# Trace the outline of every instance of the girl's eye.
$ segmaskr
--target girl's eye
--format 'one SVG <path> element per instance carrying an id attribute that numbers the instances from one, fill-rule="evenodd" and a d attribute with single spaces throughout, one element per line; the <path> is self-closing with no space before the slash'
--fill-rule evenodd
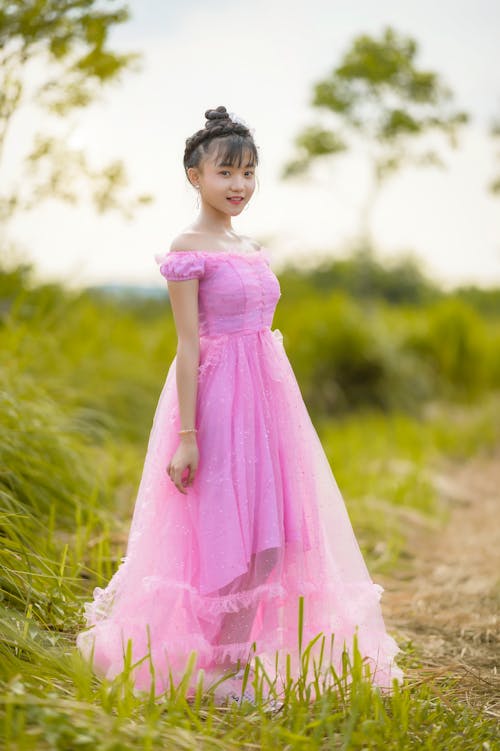
<path id="1" fill-rule="evenodd" d="M 228 170 L 223 170 L 219 173 L 221 174 L 225 174 L 229 172 Z M 253 172 L 251 171 L 247 171 L 246 174 L 249 175 L 253 175 Z"/>

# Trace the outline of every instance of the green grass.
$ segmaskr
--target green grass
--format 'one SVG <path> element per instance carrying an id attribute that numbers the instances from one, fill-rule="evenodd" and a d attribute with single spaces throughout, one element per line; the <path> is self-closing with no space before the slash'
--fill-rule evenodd
<path id="1" fill-rule="evenodd" d="M 317 424 L 318 431 L 344 499 L 364 553 L 369 558 L 372 571 L 388 571 L 396 565 L 405 547 L 404 529 L 408 521 L 419 515 L 443 524 L 448 517 L 449 506 L 441 500 L 437 483 L 444 460 L 462 461 L 480 451 L 487 452 L 500 444 L 500 397 L 491 393 L 479 403 L 469 406 L 441 403 L 431 404 L 420 418 L 400 412 L 385 414 L 371 410 Z"/>
<path id="2" fill-rule="evenodd" d="M 283 707 L 272 715 L 265 711 L 265 704 L 215 707 L 211 696 L 199 690 L 193 700 L 188 701 L 182 688 L 158 698 L 145 694 L 135 695 L 127 673 L 111 681 L 103 680 L 97 685 L 89 671 L 67 650 L 58 660 L 58 670 L 48 674 L 42 662 L 40 679 L 18 675 L 2 686 L 0 709 L 6 749 L 127 749 L 133 747 L 148 749 L 309 749 L 378 749 L 392 751 L 407 749 L 438 751 L 495 748 L 497 733 L 494 722 L 443 696 L 447 689 L 441 685 L 438 697 L 431 683 L 412 688 L 395 685 L 390 697 L 371 687 L 364 672 L 359 653 L 354 649 L 353 663 L 347 663 L 343 675 L 333 675 L 333 688 L 318 691 L 314 702 L 310 701 L 312 683 L 303 683 L 300 677 L 287 685 Z M 256 664 L 257 697 L 265 680 Z"/>
<path id="3" fill-rule="evenodd" d="M 88 435 L 81 421 L 77 432 L 65 405 L 43 395 L 42 387 L 17 380 L 8 384 L 10 431 L 2 458 L 2 534 L 2 569 L 0 722 L 7 749 L 125 749 L 137 744 L 141 748 L 386 749 L 465 749 L 494 748 L 494 722 L 453 699 L 453 684 L 406 686 L 388 697 L 372 691 L 359 674 L 348 691 L 325 691 L 310 705 L 305 686 L 291 687 L 285 707 L 275 717 L 249 707 L 217 708 L 206 694 L 190 704 L 179 692 L 158 703 L 134 694 L 126 675 L 111 682 L 98 680 L 74 648 L 74 635 L 81 626 L 80 607 L 94 586 L 108 581 L 123 551 L 144 447 L 112 440 L 101 433 L 99 442 L 92 442 L 93 420 Z M 318 427 L 372 570 L 395 561 L 405 548 L 400 509 L 431 515 L 442 512 L 427 468 L 446 456 L 460 459 L 498 443 L 499 399 L 493 398 L 473 410 L 441 405 L 420 420 L 400 414 L 389 418 L 368 412 Z M 408 644 L 399 664 L 418 667 L 418 656 Z M 122 466 L 124 445 L 129 449 Z"/>
<path id="4" fill-rule="evenodd" d="M 372 749 L 493 750 L 498 732 L 494 720 L 454 699 L 454 679 L 406 684 L 387 697 L 370 688 L 354 659 L 352 684 L 321 691 L 315 702 L 309 702 L 304 682 L 289 686 L 284 708 L 274 716 L 250 707 L 217 708 L 205 693 L 188 702 L 180 689 L 159 702 L 134 693 L 126 673 L 112 681 L 99 681 L 74 648 L 75 634 L 83 627 L 82 606 L 94 587 L 104 585 L 116 569 L 124 550 L 155 405 L 176 345 L 166 303 L 154 314 L 136 314 L 113 303 L 64 297 L 49 289 L 33 305 L 30 295 L 20 296 L 0 322 L 0 348 L 6 356 L 0 369 L 0 413 L 2 417 L 0 453 L 0 736 L 6 749 L 92 749 L 103 751 L 130 749 Z M 418 413 L 365 409 L 316 423 L 371 571 L 389 571 L 405 557 L 405 525 L 418 516 L 444 524 L 447 508 L 440 499 L 435 480 L 443 461 L 462 459 L 500 444 L 500 394 L 487 391 L 472 403 L 437 401 Z M 419 668 L 419 654 L 410 643 L 398 659 L 402 667 Z"/>

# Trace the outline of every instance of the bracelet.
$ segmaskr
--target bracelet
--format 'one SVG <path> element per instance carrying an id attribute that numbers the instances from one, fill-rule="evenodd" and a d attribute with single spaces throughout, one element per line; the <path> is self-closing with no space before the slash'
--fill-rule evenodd
<path id="1" fill-rule="evenodd" d="M 183 429 L 178 431 L 179 434 L 181 434 L 193 432 L 197 433 L 197 429 L 195 428 L 191 428 L 189 429 Z"/>

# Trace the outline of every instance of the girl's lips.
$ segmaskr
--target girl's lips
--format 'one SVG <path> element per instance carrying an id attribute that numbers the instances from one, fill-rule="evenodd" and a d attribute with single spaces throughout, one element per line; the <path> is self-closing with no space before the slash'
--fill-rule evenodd
<path id="1" fill-rule="evenodd" d="M 229 200 L 234 203 L 240 203 L 244 200 L 241 198 L 232 198 L 230 197 L 226 200 Z"/>

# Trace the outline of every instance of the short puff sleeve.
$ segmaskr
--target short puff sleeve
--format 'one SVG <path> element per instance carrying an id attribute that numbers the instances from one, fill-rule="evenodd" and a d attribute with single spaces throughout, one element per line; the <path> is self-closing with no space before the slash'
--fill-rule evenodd
<path id="1" fill-rule="evenodd" d="M 187 280 L 196 278 L 200 279 L 203 277 L 205 268 L 205 260 L 203 255 L 194 252 L 186 251 L 170 251 L 163 254 L 156 254 L 155 259 L 159 266 L 160 273 L 168 280 Z"/>

